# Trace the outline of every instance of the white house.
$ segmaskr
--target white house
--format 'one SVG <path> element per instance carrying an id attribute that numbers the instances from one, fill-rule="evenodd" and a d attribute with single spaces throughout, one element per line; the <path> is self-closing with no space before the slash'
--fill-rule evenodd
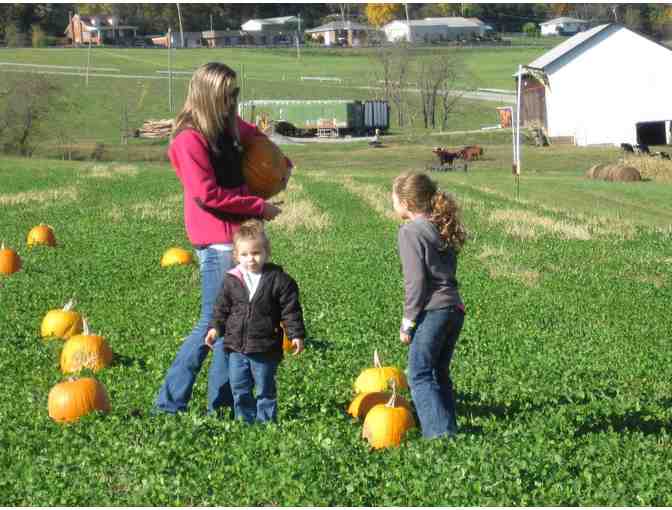
<path id="1" fill-rule="evenodd" d="M 269 31 L 274 32 L 287 30 L 291 26 L 298 24 L 298 18 L 295 16 L 287 16 L 282 17 L 259 19 L 250 19 L 240 26 L 242 31 L 249 32 L 254 32 Z"/>
<path id="2" fill-rule="evenodd" d="M 584 30 L 588 26 L 588 22 L 583 20 L 567 17 L 559 17 L 540 24 L 541 32 L 541 36 L 556 35 L 573 35 L 580 31 Z"/>
<path id="3" fill-rule="evenodd" d="M 525 125 L 535 122 L 545 127 L 548 136 L 552 138 L 565 138 L 577 145 L 610 144 L 618 145 L 622 143 L 655 145 L 672 143 L 671 121 L 672 117 L 672 102 L 669 95 L 672 90 L 672 50 L 619 24 L 605 24 L 580 33 L 563 42 L 529 64 L 530 71 L 523 70 L 521 109 L 521 122 Z"/>
<path id="4" fill-rule="evenodd" d="M 446 41 L 460 39 L 467 39 L 475 35 L 481 36 L 481 25 L 470 19 L 459 17 L 450 17 L 446 18 L 430 18 L 422 20 L 414 20 L 406 21 L 396 20 L 382 26 L 388 41 L 392 42 L 405 40 L 405 41 L 417 43 L 427 43 L 437 41 Z"/>
<path id="5" fill-rule="evenodd" d="M 337 45 L 348 46 L 359 46 L 369 41 L 370 37 L 378 39 L 379 32 L 375 27 L 358 23 L 351 21 L 334 21 L 311 29 L 305 30 L 305 33 L 310 35 L 313 40 L 322 40 L 325 46 Z"/>

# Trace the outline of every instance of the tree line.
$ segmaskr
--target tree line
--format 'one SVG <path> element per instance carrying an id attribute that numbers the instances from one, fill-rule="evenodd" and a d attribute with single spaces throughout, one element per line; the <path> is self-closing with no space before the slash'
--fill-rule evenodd
<path id="1" fill-rule="evenodd" d="M 538 23 L 560 16 L 572 16 L 595 23 L 618 22 L 657 38 L 669 38 L 672 31 L 672 4 L 650 3 L 635 4 L 525 3 L 480 4 L 476 3 L 388 4 L 339 4 L 333 3 L 311 4 L 230 4 L 226 3 L 212 4 L 180 3 L 183 29 L 187 31 L 218 30 L 239 29 L 242 23 L 250 19 L 301 15 L 303 28 L 311 28 L 333 20 L 351 20 L 380 25 L 392 19 L 406 19 L 406 8 L 410 19 L 421 19 L 427 17 L 456 16 L 477 17 L 501 32 L 521 32 L 525 23 Z M 139 34 L 164 34 L 170 26 L 175 31 L 179 26 L 176 3 L 113 4 L 67 3 L 16 3 L 0 5 L 0 38 L 7 39 L 8 34 L 18 33 L 29 34 L 37 30 L 51 37 L 62 38 L 70 16 L 76 13 L 83 15 L 109 14 L 119 17 L 124 23 L 137 26 Z"/>

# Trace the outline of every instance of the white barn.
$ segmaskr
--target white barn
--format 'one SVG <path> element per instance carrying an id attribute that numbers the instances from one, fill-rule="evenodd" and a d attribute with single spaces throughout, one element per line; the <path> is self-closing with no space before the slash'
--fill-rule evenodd
<path id="1" fill-rule="evenodd" d="M 541 23 L 540 22 L 541 36 L 558 35 L 572 35 L 583 30 L 588 26 L 588 22 L 583 20 L 567 17 L 560 17 Z"/>
<path id="2" fill-rule="evenodd" d="M 541 124 L 551 139 L 565 139 L 580 146 L 602 144 L 620 145 L 621 143 L 659 145 L 672 143 L 671 123 L 672 117 L 672 50 L 619 24 L 605 24 L 580 33 L 563 42 L 528 65 L 533 70 L 523 72 L 521 108 L 521 121 L 522 125 Z"/>
<path id="3" fill-rule="evenodd" d="M 295 16 L 287 16 L 282 17 L 259 19 L 250 19 L 241 25 L 241 30 L 248 32 L 281 31 L 286 30 L 290 27 L 298 23 L 298 18 Z"/>
<path id="4" fill-rule="evenodd" d="M 448 18 L 430 18 L 422 20 L 412 20 L 408 21 L 395 20 L 383 26 L 387 40 L 391 42 L 402 41 L 406 41 L 416 43 L 427 43 L 435 41 L 445 41 L 470 38 L 473 35 L 482 35 L 482 29 L 480 24 L 470 19 L 459 17 L 452 17 Z"/>

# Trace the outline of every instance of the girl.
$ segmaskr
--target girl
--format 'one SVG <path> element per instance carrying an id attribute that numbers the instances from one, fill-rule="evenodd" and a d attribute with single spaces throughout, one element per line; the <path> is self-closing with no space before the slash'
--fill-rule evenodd
<path id="1" fill-rule="evenodd" d="M 456 278 L 457 256 L 467 237 L 466 231 L 459 218 L 456 201 L 451 195 L 438 191 L 437 185 L 424 174 L 406 173 L 394 179 L 392 199 L 394 209 L 401 219 L 409 221 L 399 229 L 398 243 L 404 278 L 405 292 L 404 314 L 400 331 L 400 340 L 409 346 L 408 371 L 410 388 L 424 438 L 455 435 L 457 429 L 455 402 L 449 366 L 464 320 L 464 307 L 459 292 Z"/>
<path id="2" fill-rule="evenodd" d="M 279 267 L 269 262 L 270 244 L 265 234 L 262 222 L 258 220 L 251 220 L 242 224 L 239 231 L 234 235 L 234 257 L 240 264 L 226 274 L 215 306 L 210 328 L 204 342 L 211 347 L 218 337 L 223 336 L 225 350 L 230 353 L 229 362 L 230 381 L 233 394 L 235 417 L 249 423 L 275 421 L 277 416 L 277 395 L 275 379 L 276 372 L 283 355 L 282 343 L 284 334 L 279 324 L 284 321 L 287 336 L 292 339 L 295 355 L 302 351 L 305 332 L 297 283 Z M 251 394 L 254 386 L 256 397 Z"/>
<path id="3" fill-rule="evenodd" d="M 241 166 L 242 142 L 248 138 L 262 135 L 254 126 L 246 123 L 237 116 L 237 99 L 239 91 L 234 70 L 221 63 L 207 63 L 195 71 L 190 82 L 184 107 L 175 120 L 169 152 L 170 159 L 184 190 L 184 222 L 189 239 L 195 247 L 200 264 L 201 288 L 201 317 L 190 335 L 185 339 L 168 373 L 155 401 L 155 408 L 159 411 L 174 413 L 186 410 L 195 379 L 209 350 L 202 342 L 212 314 L 212 309 L 225 272 L 232 267 L 232 240 L 241 220 L 247 217 L 261 217 L 270 221 L 281 212 L 279 208 L 249 193 L 244 181 Z M 232 403 L 228 378 L 228 357 L 220 340 L 212 345 L 213 355 L 208 382 L 208 411 L 212 412 L 222 405 Z"/>

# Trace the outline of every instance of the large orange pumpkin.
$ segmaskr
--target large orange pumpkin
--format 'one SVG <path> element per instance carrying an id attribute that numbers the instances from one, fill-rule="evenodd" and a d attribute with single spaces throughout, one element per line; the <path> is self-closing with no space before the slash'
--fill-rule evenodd
<path id="1" fill-rule="evenodd" d="M 242 164 L 244 177 L 251 193 L 265 199 L 272 197 L 286 188 L 291 172 L 286 157 L 274 143 L 265 136 L 251 137 L 244 145 L 243 160 Z"/>
<path id="2" fill-rule="evenodd" d="M 84 333 L 73 336 L 65 342 L 61 353 L 60 362 L 62 373 L 71 373 L 78 372 L 87 367 L 95 372 L 110 365 L 113 358 L 113 353 L 103 336 L 91 334 L 86 319 L 84 319 Z"/>
<path id="3" fill-rule="evenodd" d="M 69 422 L 74 421 L 85 415 L 97 410 L 108 413 L 111 408 L 108 395 L 104 386 L 94 378 L 87 377 L 85 378 L 71 378 L 54 386 L 49 392 L 48 401 L 48 411 L 51 418 L 58 422 Z"/>
<path id="4" fill-rule="evenodd" d="M 191 264 L 193 260 L 193 256 L 191 252 L 179 247 L 173 247 L 166 250 L 161 259 L 161 267 L 167 267 L 175 265 L 184 265 Z"/>
<path id="5" fill-rule="evenodd" d="M 373 392 L 371 393 L 361 393 L 356 396 L 350 404 L 347 411 L 352 417 L 364 419 L 370 410 L 377 405 L 387 403 L 390 399 L 392 395 L 388 392 Z M 396 405 L 405 407 L 411 412 L 411 406 L 402 396 L 396 395 Z"/>
<path id="6" fill-rule="evenodd" d="M 10 248 L 5 248 L 4 241 L 0 247 L 0 274 L 8 275 L 16 272 L 20 270 L 22 264 L 21 259 L 16 251 Z"/>
<path id="7" fill-rule="evenodd" d="M 392 391 L 392 395 L 386 404 L 379 404 L 370 409 L 364 421 L 363 427 L 362 436 L 367 439 L 372 447 L 376 449 L 391 447 L 398 447 L 407 431 L 415 426 L 415 421 L 408 407 L 399 403 L 396 391 L 394 380 L 391 381 Z"/>
<path id="8" fill-rule="evenodd" d="M 408 388 L 407 380 L 403 372 L 395 367 L 383 367 L 380 362 L 377 350 L 374 353 L 374 367 L 363 370 L 355 381 L 354 388 L 356 393 L 369 393 L 385 391 L 389 388 L 388 383 L 392 378 L 399 389 L 404 389 Z"/>
<path id="9" fill-rule="evenodd" d="M 71 308 L 75 307 L 72 299 L 61 309 L 50 310 L 43 319 L 41 326 L 41 336 L 45 338 L 48 337 L 56 337 L 66 339 L 81 332 L 83 328 L 82 316 Z"/>
<path id="10" fill-rule="evenodd" d="M 40 224 L 32 228 L 27 235 L 27 244 L 31 247 L 37 245 L 44 245 L 52 247 L 56 245 L 56 238 L 52 227 L 44 224 Z"/>

